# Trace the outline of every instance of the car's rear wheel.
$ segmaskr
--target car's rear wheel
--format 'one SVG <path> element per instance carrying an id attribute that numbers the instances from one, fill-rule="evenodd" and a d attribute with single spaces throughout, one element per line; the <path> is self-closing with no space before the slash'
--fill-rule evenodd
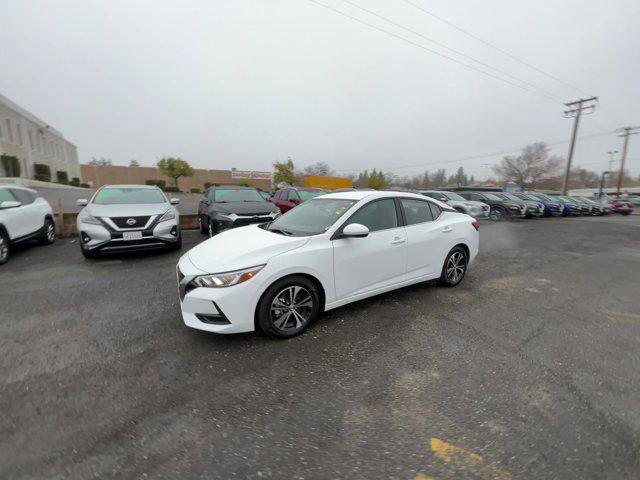
<path id="1" fill-rule="evenodd" d="M 489 216 L 491 220 L 496 221 L 504 221 L 506 218 L 506 211 L 501 207 L 491 207 Z"/>
<path id="2" fill-rule="evenodd" d="M 300 276 L 291 276 L 283 279 L 270 286 L 261 298 L 257 312 L 257 321 L 262 330 L 271 337 L 281 339 L 290 338 L 303 332 L 318 316 L 320 309 L 320 293 L 314 283 L 306 277 Z"/>
<path id="3" fill-rule="evenodd" d="M 199 215 L 198 217 L 198 221 L 199 229 L 201 234 L 207 234 L 208 232 L 208 227 L 207 223 L 203 218 L 203 217 Z"/>
<path id="4" fill-rule="evenodd" d="M 442 269 L 440 281 L 444 286 L 452 287 L 458 285 L 464 277 L 467 269 L 468 259 L 466 251 L 461 247 L 457 246 L 452 249 L 447 256 Z"/>
<path id="5" fill-rule="evenodd" d="M 55 233 L 55 225 L 51 219 L 46 219 L 45 222 L 40 239 L 40 243 L 45 244 L 50 244 L 54 243 L 56 238 Z"/>
<path id="6" fill-rule="evenodd" d="M 6 263 L 8 260 L 10 255 L 9 240 L 7 235 L 0 229 L 0 265 Z"/>

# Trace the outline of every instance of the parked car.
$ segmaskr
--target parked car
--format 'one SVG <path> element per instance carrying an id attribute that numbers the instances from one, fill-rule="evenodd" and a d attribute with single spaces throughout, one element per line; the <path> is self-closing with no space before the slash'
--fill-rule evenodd
<path id="1" fill-rule="evenodd" d="M 506 200 L 494 194 L 494 192 L 466 191 L 457 191 L 457 193 L 467 200 L 479 201 L 489 205 L 490 209 L 489 219 L 496 221 L 500 221 L 512 218 L 525 218 L 527 209 L 526 204 L 521 200 L 516 201 L 510 200 Z"/>
<path id="2" fill-rule="evenodd" d="M 544 206 L 541 201 L 535 200 L 524 199 L 519 196 L 512 193 L 496 193 L 496 195 L 508 201 L 520 202 L 524 202 L 526 205 L 526 209 L 525 218 L 542 217 L 544 214 Z"/>
<path id="3" fill-rule="evenodd" d="M 49 203 L 34 190 L 14 185 L 0 185 L 0 264 L 6 263 L 10 256 L 11 248 L 19 243 L 37 239 L 41 244 L 52 244 L 55 240 L 55 226 L 52 209 Z"/>
<path id="4" fill-rule="evenodd" d="M 563 212 L 564 207 L 560 202 L 554 201 L 544 195 L 540 194 L 535 194 L 519 192 L 513 194 L 516 196 L 524 200 L 531 200 L 536 201 L 542 204 L 543 208 L 543 215 L 547 217 L 552 216 L 561 216 Z"/>
<path id="5" fill-rule="evenodd" d="M 446 286 L 458 286 L 478 252 L 478 222 L 443 203 L 411 192 L 355 191 L 326 194 L 310 200 L 268 224 L 247 226 L 225 232 L 198 245 L 182 256 L 177 266 L 180 306 L 184 322 L 188 327 L 218 333 L 235 333 L 251 331 L 258 327 L 275 338 L 287 338 L 301 333 L 322 312 L 368 297 L 419 282 L 438 278 Z"/>
<path id="6" fill-rule="evenodd" d="M 77 216 L 77 227 L 82 254 L 87 258 L 94 258 L 104 254 L 132 251 L 160 249 L 170 249 L 177 250 L 181 248 L 182 240 L 178 210 L 173 206 L 179 204 L 179 199 L 168 200 L 164 193 L 157 186 L 137 185 L 109 185 L 98 189 L 90 200 L 82 199 L 77 201 L 78 205 L 84 207 Z"/>
<path id="7" fill-rule="evenodd" d="M 288 187 L 275 192 L 275 193 L 271 200 L 279 209 L 282 214 L 286 212 L 300 204 L 317 196 L 324 194 L 326 192 L 319 188 Z"/>
<path id="8" fill-rule="evenodd" d="M 631 197 L 627 200 L 635 207 L 640 207 L 640 197 Z"/>
<path id="9" fill-rule="evenodd" d="M 632 213 L 634 207 L 632 203 L 626 200 L 612 198 L 608 198 L 608 200 L 613 209 L 615 213 L 619 213 L 626 216 Z"/>
<path id="10" fill-rule="evenodd" d="M 600 215 L 598 216 L 604 215 L 604 209 L 601 204 L 590 199 L 586 197 L 580 196 L 570 196 L 575 200 L 582 203 L 582 205 L 586 205 L 585 204 L 591 208 L 590 215 Z"/>
<path id="11" fill-rule="evenodd" d="M 458 211 L 469 215 L 477 219 L 489 218 L 490 207 L 485 203 L 478 201 L 468 200 L 458 194 L 458 193 L 449 191 L 427 190 L 421 190 L 417 193 L 433 198 L 449 205 Z"/>
<path id="12" fill-rule="evenodd" d="M 265 200 L 256 188 L 234 185 L 215 185 L 207 189 L 199 203 L 198 210 L 198 219 L 200 232 L 211 237 L 224 230 L 254 223 L 262 223 L 272 221 L 280 215 L 278 208 L 270 201 Z"/>
<path id="13" fill-rule="evenodd" d="M 546 197 L 554 201 L 560 202 L 563 207 L 563 216 L 578 216 L 582 214 L 582 209 L 575 203 L 561 196 L 551 195 L 546 195 Z"/>
<path id="14" fill-rule="evenodd" d="M 595 198 L 592 200 L 596 202 L 600 205 L 603 210 L 604 214 L 609 214 L 614 213 L 614 209 L 613 206 L 608 199 L 604 198 Z"/>
<path id="15" fill-rule="evenodd" d="M 587 215 L 587 216 L 592 214 L 592 206 L 581 201 L 576 198 L 568 196 L 562 196 L 564 199 L 576 205 L 580 211 L 581 215 Z"/>

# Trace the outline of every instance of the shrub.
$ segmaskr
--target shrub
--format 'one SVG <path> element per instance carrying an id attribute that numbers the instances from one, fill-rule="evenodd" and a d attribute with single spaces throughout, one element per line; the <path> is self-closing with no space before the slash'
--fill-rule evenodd
<path id="1" fill-rule="evenodd" d="M 177 187 L 173 186 L 172 186 L 167 186 L 162 189 L 166 192 L 178 193 L 182 191 Z"/>
<path id="2" fill-rule="evenodd" d="M 35 163 L 34 166 L 34 179 L 47 182 L 51 182 L 51 170 L 49 165 L 43 164 L 39 164 Z"/>
<path id="3" fill-rule="evenodd" d="M 91 188 L 89 184 L 87 183 L 81 183 L 79 186 L 83 188 Z"/>
<path id="4" fill-rule="evenodd" d="M 69 183 L 68 175 L 66 171 L 57 171 L 56 173 L 57 183 L 61 184 L 68 185 Z"/>
<path id="5" fill-rule="evenodd" d="M 164 180 L 146 180 L 145 183 L 147 185 L 154 185 L 158 187 L 163 190 L 165 189 L 166 185 L 166 181 Z"/>
<path id="6" fill-rule="evenodd" d="M 209 182 L 205 182 L 204 185 L 204 190 L 206 190 L 210 188 L 213 184 L 214 183 Z"/>
<path id="7" fill-rule="evenodd" d="M 79 185 L 80 187 L 80 180 L 78 177 L 74 177 L 69 181 L 69 185 L 78 187 Z"/>
<path id="8" fill-rule="evenodd" d="M 197 194 L 201 193 L 200 190 L 201 189 L 195 188 L 191 188 L 190 191 L 191 193 L 195 193 Z"/>
<path id="9" fill-rule="evenodd" d="M 5 171 L 6 177 L 20 177 L 21 171 L 21 166 L 18 157 L 4 154 L 0 156 L 0 160 Z"/>

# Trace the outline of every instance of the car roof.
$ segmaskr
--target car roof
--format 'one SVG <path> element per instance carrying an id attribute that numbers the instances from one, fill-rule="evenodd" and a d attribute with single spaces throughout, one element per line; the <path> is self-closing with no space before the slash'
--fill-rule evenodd
<path id="1" fill-rule="evenodd" d="M 101 187 L 101 189 L 112 188 L 130 188 L 151 189 L 156 189 L 160 188 L 155 185 L 151 185 L 131 184 L 115 184 L 111 185 L 105 185 Z"/>
<path id="2" fill-rule="evenodd" d="M 352 190 L 354 191 L 344 192 L 328 193 L 316 198 L 321 199 L 325 199 L 329 198 L 355 200 L 359 201 L 366 198 L 376 199 L 379 198 L 391 198 L 400 196 L 425 200 L 424 196 L 416 193 L 401 191 L 383 191 L 369 190 L 365 191 L 357 190 Z M 430 200 L 435 201 L 435 199 L 431 199 Z"/>
<path id="3" fill-rule="evenodd" d="M 10 188 L 24 190 L 28 191 L 32 193 L 37 194 L 37 191 L 34 189 L 15 184 L 0 184 L 0 188 Z"/>

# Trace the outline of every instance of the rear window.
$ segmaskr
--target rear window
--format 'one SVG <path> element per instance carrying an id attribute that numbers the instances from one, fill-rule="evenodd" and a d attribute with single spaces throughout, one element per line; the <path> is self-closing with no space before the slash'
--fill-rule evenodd
<path id="1" fill-rule="evenodd" d="M 164 195 L 160 190 L 153 188 L 133 188 L 112 187 L 108 188 L 104 188 L 98 191 L 93 199 L 92 203 L 101 205 L 122 204 L 155 204 L 166 203 L 166 199 Z"/>

